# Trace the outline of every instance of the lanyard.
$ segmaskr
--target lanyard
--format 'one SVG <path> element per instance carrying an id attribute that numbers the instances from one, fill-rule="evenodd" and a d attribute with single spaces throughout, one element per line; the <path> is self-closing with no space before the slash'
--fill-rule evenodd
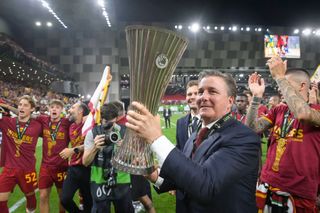
<path id="1" fill-rule="evenodd" d="M 283 138 L 285 138 L 291 127 L 295 119 L 296 118 L 294 118 L 289 121 L 289 116 L 290 112 L 291 111 L 287 110 L 284 116 L 284 118 L 281 129 L 281 133 L 280 137 Z"/>
<path id="2" fill-rule="evenodd" d="M 221 128 L 224 123 L 232 117 L 231 113 L 228 113 L 221 118 L 215 123 L 213 125 L 209 130 L 208 133 L 207 133 L 205 138 L 212 134 L 216 131 Z"/>
<path id="3" fill-rule="evenodd" d="M 51 120 L 49 123 L 49 126 L 50 134 L 52 141 L 55 141 L 58 131 L 62 121 L 62 120 L 61 118 L 56 126 L 55 130 L 53 132 Z"/>
<path id="4" fill-rule="evenodd" d="M 23 129 L 21 133 L 20 131 L 20 127 L 19 122 L 17 117 L 16 119 L 16 129 L 19 141 L 20 140 L 21 140 L 27 129 L 30 123 L 30 121 L 31 119 L 28 120 Z"/>

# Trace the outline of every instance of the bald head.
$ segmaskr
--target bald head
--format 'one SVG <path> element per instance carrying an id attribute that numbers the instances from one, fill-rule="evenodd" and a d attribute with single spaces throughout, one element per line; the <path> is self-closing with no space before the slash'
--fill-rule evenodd
<path id="1" fill-rule="evenodd" d="M 306 84 L 305 86 L 309 89 L 311 84 L 310 80 L 310 76 L 308 72 L 308 71 L 302 68 L 289 68 L 291 69 L 287 69 L 286 74 L 290 79 L 291 80 L 300 85 L 300 84 L 304 83 Z"/>

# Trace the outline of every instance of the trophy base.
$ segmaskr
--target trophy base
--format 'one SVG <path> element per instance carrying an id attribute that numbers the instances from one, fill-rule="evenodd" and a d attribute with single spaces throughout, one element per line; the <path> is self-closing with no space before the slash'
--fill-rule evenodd
<path id="1" fill-rule="evenodd" d="M 113 167 L 120 171 L 128 173 L 135 175 L 146 175 L 150 174 L 154 171 L 154 167 L 153 166 L 149 167 L 145 167 L 132 165 L 118 160 L 112 159 L 111 163 Z"/>

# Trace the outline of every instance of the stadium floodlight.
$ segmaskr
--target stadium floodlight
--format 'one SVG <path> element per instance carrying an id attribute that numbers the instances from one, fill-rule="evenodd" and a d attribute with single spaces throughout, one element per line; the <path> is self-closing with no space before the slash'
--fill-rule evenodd
<path id="1" fill-rule="evenodd" d="M 316 36 L 320 36 L 320 29 L 317 29 L 315 34 Z"/>
<path id="2" fill-rule="evenodd" d="M 178 29 L 178 27 L 179 26 L 175 25 L 175 29 Z"/>
<path id="3" fill-rule="evenodd" d="M 201 26 L 197 23 L 193 23 L 190 28 L 191 31 L 195 33 L 199 31 L 200 27 Z"/>
<path id="4" fill-rule="evenodd" d="M 50 6 L 49 3 L 44 0 L 37 0 L 41 2 L 43 7 L 47 8 L 50 13 L 54 16 L 63 27 L 67 29 L 68 28 L 64 23 L 53 10 Z"/>
<path id="5" fill-rule="evenodd" d="M 243 29 L 245 28 L 241 27 L 241 31 L 245 30 Z"/>
<path id="6" fill-rule="evenodd" d="M 309 28 L 307 28 L 302 31 L 302 32 L 305 36 L 309 36 L 311 33 L 311 29 Z"/>
<path id="7" fill-rule="evenodd" d="M 237 26 L 232 26 L 232 31 L 237 31 L 238 27 L 237 29 Z"/>
<path id="8" fill-rule="evenodd" d="M 216 26 L 213 28 L 216 30 L 219 28 Z"/>
<path id="9" fill-rule="evenodd" d="M 206 29 L 209 30 L 210 30 L 210 26 L 206 26 Z"/>
<path id="10" fill-rule="evenodd" d="M 240 76 L 238 77 L 243 78 L 244 76 L 244 74 L 242 73 L 238 75 Z"/>
<path id="11" fill-rule="evenodd" d="M 263 30 L 260 28 L 258 28 L 258 32 L 261 32 Z"/>
<path id="12" fill-rule="evenodd" d="M 178 25 L 178 29 L 180 30 L 184 27 L 182 25 Z"/>
<path id="13" fill-rule="evenodd" d="M 102 0 L 97 0 L 97 4 L 102 7 L 104 7 L 104 1 Z"/>
<path id="14" fill-rule="evenodd" d="M 250 31 L 250 27 L 246 27 L 246 31 L 249 32 Z"/>
<path id="15" fill-rule="evenodd" d="M 39 21 L 36 21 L 35 24 L 35 25 L 39 27 L 43 24 Z"/>
<path id="16" fill-rule="evenodd" d="M 52 23 L 50 22 L 48 22 L 46 23 L 47 27 L 52 27 Z"/>
<path id="17" fill-rule="evenodd" d="M 226 28 L 223 26 L 221 26 L 220 29 L 222 31 Z"/>

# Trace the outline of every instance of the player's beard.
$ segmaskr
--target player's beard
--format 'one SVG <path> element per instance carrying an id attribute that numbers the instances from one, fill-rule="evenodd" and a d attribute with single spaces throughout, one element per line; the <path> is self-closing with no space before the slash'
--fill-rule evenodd
<path id="1" fill-rule="evenodd" d="M 69 121 L 71 122 L 75 122 L 76 120 L 75 116 L 71 115 L 69 117 Z"/>

